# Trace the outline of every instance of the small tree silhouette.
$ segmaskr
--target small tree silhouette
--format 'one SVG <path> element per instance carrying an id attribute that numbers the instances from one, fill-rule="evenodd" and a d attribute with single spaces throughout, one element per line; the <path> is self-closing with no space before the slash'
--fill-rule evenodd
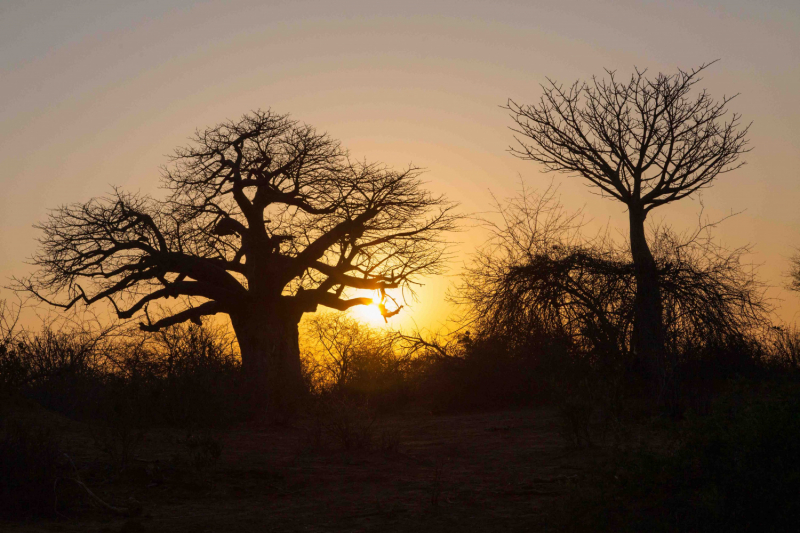
<path id="1" fill-rule="evenodd" d="M 638 355 L 654 372 L 665 341 L 662 320 L 662 303 L 657 266 L 645 234 L 645 218 L 656 207 L 683 199 L 708 186 L 720 175 L 734 170 L 743 164 L 738 162 L 739 156 L 748 150 L 746 136 L 750 125 L 742 126 L 738 113 L 727 116 L 727 105 L 733 97 L 723 97 L 721 101 L 714 101 L 704 90 L 694 97 L 691 93 L 709 63 L 698 68 L 669 75 L 659 74 L 653 79 L 646 77 L 646 71 L 636 71 L 627 82 L 620 82 L 613 71 L 607 71 L 609 79 L 594 78 L 588 83 L 579 81 L 567 87 L 551 81 L 542 88 L 544 94 L 536 105 L 521 105 L 510 99 L 507 106 L 515 123 L 518 145 L 511 149 L 516 156 L 541 163 L 547 171 L 563 172 L 581 177 L 598 189 L 600 194 L 623 202 L 628 209 L 630 226 L 630 246 L 636 282 L 634 346 Z"/>
<path id="2" fill-rule="evenodd" d="M 465 307 L 465 318 L 483 337 L 500 339 L 513 348 L 524 350 L 557 340 L 571 353 L 589 360 L 594 367 L 603 366 L 615 376 L 631 364 L 631 354 L 635 354 L 634 322 L 637 290 L 636 269 L 626 250 L 602 234 L 592 239 L 584 236 L 580 214 L 564 210 L 552 187 L 541 194 L 527 190 L 495 207 L 499 222 L 486 221 L 491 237 L 469 262 L 451 299 Z M 761 334 L 769 323 L 771 307 L 752 269 L 745 268 L 742 259 L 750 248 L 725 249 L 714 242 L 711 232 L 715 224 L 701 223 L 694 231 L 679 235 L 666 226 L 654 229 L 653 251 L 662 302 L 665 345 L 654 394 L 662 397 L 676 367 L 682 359 L 699 357 L 704 350 L 715 349 Z"/>

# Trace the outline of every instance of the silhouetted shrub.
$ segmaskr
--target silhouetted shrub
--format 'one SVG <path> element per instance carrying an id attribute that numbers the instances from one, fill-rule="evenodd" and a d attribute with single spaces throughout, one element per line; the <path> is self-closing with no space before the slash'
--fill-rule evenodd
<path id="1" fill-rule="evenodd" d="M 108 466 L 116 473 L 122 472 L 129 466 L 144 438 L 143 422 L 130 407 L 125 407 L 118 404 L 113 406 L 113 415 L 106 415 L 102 423 L 94 428 L 93 436 L 95 444 L 108 460 Z"/>
<path id="2" fill-rule="evenodd" d="M 674 441 L 667 435 L 661 438 L 662 444 L 623 450 L 609 469 L 591 482 L 591 487 L 572 503 L 571 513 L 596 529 L 604 525 L 611 531 L 793 531 L 800 522 L 800 463 L 796 460 L 800 455 L 800 386 L 796 383 L 740 383 L 716 401 L 709 416 L 693 415 L 678 426 Z"/>
<path id="3" fill-rule="evenodd" d="M 305 324 L 306 351 L 303 358 L 305 376 L 311 391 L 327 398 L 345 398 L 357 404 L 369 404 L 371 408 L 383 412 L 396 410 L 408 405 L 412 395 L 410 374 L 411 356 L 399 346 L 395 335 L 374 329 L 346 315 L 326 313 L 315 316 Z"/>
<path id="4" fill-rule="evenodd" d="M 775 326 L 771 328 L 769 337 L 766 340 L 769 344 L 765 358 L 767 363 L 786 370 L 795 371 L 800 370 L 800 330 L 795 326 Z"/>
<path id="5" fill-rule="evenodd" d="M 26 370 L 26 379 L 22 389 L 25 395 L 46 408 L 71 417 L 85 417 L 91 415 L 102 398 L 105 378 L 101 356 L 106 339 L 103 332 L 67 330 L 57 331 L 48 326 L 39 332 L 26 334 L 18 349 Z"/>
<path id="6" fill-rule="evenodd" d="M 188 469 L 190 473 L 198 476 L 202 476 L 210 469 L 216 465 L 222 455 L 223 447 L 222 443 L 214 436 L 206 432 L 188 432 L 185 439 L 181 440 L 182 449 L 173 455 L 170 462 L 170 466 L 178 472 Z"/>
<path id="7" fill-rule="evenodd" d="M 308 410 L 307 428 L 305 449 L 312 452 L 329 451 L 364 452 L 380 452 L 397 453 L 401 442 L 400 432 L 382 423 L 380 413 L 366 401 L 338 391 L 325 391 L 313 398 Z"/>
<path id="8" fill-rule="evenodd" d="M 465 309 L 465 318 L 474 330 L 475 346 L 490 346 L 488 351 L 526 360 L 539 376 L 533 390 L 549 383 L 549 393 L 574 426 L 580 419 L 585 426 L 598 409 L 602 418 L 618 419 L 634 397 L 667 408 L 677 415 L 688 406 L 688 396 L 700 389 L 709 390 L 735 373 L 752 367 L 759 352 L 752 348 L 768 323 L 769 307 L 764 298 L 762 286 L 741 261 L 748 248 L 728 250 L 714 244 L 707 224 L 691 234 L 678 235 L 664 227 L 653 228 L 652 248 L 658 270 L 666 346 L 658 361 L 643 361 L 633 348 L 636 277 L 628 246 L 613 242 L 607 234 L 591 239 L 582 235 L 580 213 L 566 213 L 551 189 L 540 195 L 527 191 L 496 207 L 499 223 L 485 222 L 492 236 L 475 254 L 451 298 Z M 496 357 L 499 367 L 505 363 Z"/>
<path id="9" fill-rule="evenodd" d="M 202 426 L 231 423 L 242 419 L 246 410 L 238 393 L 240 381 L 240 362 L 234 345 L 224 329 L 193 324 L 173 326 L 155 334 L 133 333 L 109 335 L 109 330 L 93 331 L 86 326 L 55 329 L 52 324 L 46 324 L 39 332 L 26 332 L 16 335 L 13 342 L 0 342 L 0 386 L 4 394 L 20 394 L 49 409 L 72 418 L 99 420 L 113 427 L 142 427 L 155 424 Z"/>
<path id="10" fill-rule="evenodd" d="M 151 422 L 189 427 L 225 424 L 241 420 L 245 415 L 247 406 L 241 404 L 240 385 L 240 361 L 231 338 L 225 328 L 184 324 L 175 326 L 130 342 L 123 359 L 119 362 L 120 370 L 118 374 L 133 394 L 137 395 L 144 410 L 144 417 Z"/>
<path id="11" fill-rule="evenodd" d="M 4 300 L 0 300 L 0 403 L 14 394 L 24 382 L 26 375 L 26 368 L 18 349 L 20 332 L 17 326 L 21 307 L 9 304 Z"/>
<path id="12" fill-rule="evenodd" d="M 24 362 L 20 356 L 19 352 L 13 344 L 9 343 L 0 343 L 0 401 L 12 395 L 19 390 L 24 382 L 27 373 Z"/>
<path id="13" fill-rule="evenodd" d="M 539 374 L 538 362 L 523 351 L 511 351 L 502 339 L 479 339 L 464 348 L 457 356 L 442 357 L 430 352 L 423 356 L 417 369 L 418 386 L 416 390 L 418 403 L 436 412 L 445 412 L 480 409 L 492 409 L 528 405 L 544 400 L 547 392 Z"/>

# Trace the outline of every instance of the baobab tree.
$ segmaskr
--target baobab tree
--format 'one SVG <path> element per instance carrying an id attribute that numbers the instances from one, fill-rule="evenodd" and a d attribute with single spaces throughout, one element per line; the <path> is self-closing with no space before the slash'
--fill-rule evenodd
<path id="1" fill-rule="evenodd" d="M 693 91 L 708 63 L 695 69 L 647 78 L 647 72 L 638 70 L 625 82 L 620 82 L 613 71 L 607 71 L 607 77 L 565 86 L 549 80 L 538 103 L 526 106 L 510 100 L 505 108 L 511 111 L 517 143 L 511 150 L 518 157 L 540 163 L 546 171 L 565 173 L 587 180 L 599 193 L 623 203 L 627 207 L 630 230 L 629 238 L 636 283 L 634 345 L 638 357 L 651 372 L 657 371 L 664 344 L 662 305 L 657 267 L 646 236 L 645 219 L 653 209 L 688 197 L 711 184 L 720 176 L 741 167 L 740 156 L 748 150 L 746 136 L 750 125 L 742 125 L 740 114 L 728 114 L 728 104 L 734 96 L 715 101 L 705 90 Z"/>
<path id="2" fill-rule="evenodd" d="M 284 115 L 258 111 L 196 133 L 189 147 L 178 149 L 163 171 L 163 187 L 169 192 L 163 200 L 117 190 L 107 196 L 55 209 L 41 226 L 40 250 L 33 260 L 39 270 L 20 284 L 46 301 L 65 308 L 106 301 L 121 320 L 141 316 L 140 328 L 150 332 L 217 313 L 229 315 L 240 348 L 243 368 L 256 404 L 263 401 L 272 410 L 283 411 L 294 402 L 302 388 L 297 326 L 302 316 L 321 306 L 341 311 L 373 303 L 369 297 L 352 297 L 352 289 L 411 291 L 423 276 L 441 272 L 448 251 L 446 235 L 458 222 L 453 203 L 426 190 L 415 166 L 399 171 L 380 165 L 352 161 L 337 141 Z"/>

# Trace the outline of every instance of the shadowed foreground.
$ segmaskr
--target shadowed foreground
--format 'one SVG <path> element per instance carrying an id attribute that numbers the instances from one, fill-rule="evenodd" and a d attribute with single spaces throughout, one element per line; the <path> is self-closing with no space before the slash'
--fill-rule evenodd
<path id="1" fill-rule="evenodd" d="M 447 416 L 415 415 L 386 419 L 371 429 L 380 442 L 369 451 L 350 451 L 322 445 L 314 439 L 313 422 L 299 423 L 296 427 L 230 431 L 216 437 L 222 446 L 222 454 L 212 467 L 182 476 L 168 467 L 185 446 L 185 432 L 149 430 L 129 467 L 115 477 L 103 472 L 103 457 L 87 428 L 64 421 L 62 448 L 72 455 L 86 482 L 102 498 L 113 505 L 125 505 L 133 498 L 142 504 L 142 514 L 134 518 L 119 517 L 84 503 L 73 518 L 2 525 L 4 531 L 300 531 L 508 531 L 543 527 L 544 512 L 567 493 L 569 485 L 580 476 L 591 452 L 566 452 L 555 413 L 544 409 Z"/>

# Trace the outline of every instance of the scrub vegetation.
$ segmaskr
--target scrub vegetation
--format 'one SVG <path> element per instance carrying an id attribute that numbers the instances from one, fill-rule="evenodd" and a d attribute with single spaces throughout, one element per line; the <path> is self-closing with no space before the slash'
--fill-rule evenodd
<path id="1" fill-rule="evenodd" d="M 551 170 L 582 178 L 629 209 L 628 238 L 587 231 L 582 214 L 562 205 L 555 187 L 537 191 L 525 186 L 512 198 L 498 199 L 477 222 L 489 237 L 469 256 L 447 295 L 457 315 L 449 332 L 368 327 L 347 310 L 373 304 L 388 323 L 426 276 L 445 271 L 453 233 L 467 224 L 447 198 L 429 193 L 417 167 L 399 170 L 353 160 L 337 141 L 284 115 L 261 111 L 203 130 L 164 167 L 165 198 L 157 199 L 114 190 L 113 195 L 55 209 L 44 223 L 35 274 L 17 281 L 20 299 L 0 302 L 0 529 L 15 531 L 791 531 L 800 519 L 800 331 L 778 321 L 746 248 L 727 249 L 713 236 L 720 222 L 703 219 L 687 230 L 645 223 L 649 211 L 690 196 L 744 163 L 748 126 L 697 86 L 705 67 L 652 77 L 640 71 L 623 83 L 615 76 L 567 86 L 550 83 L 537 105 L 508 103 L 518 141 L 513 153 Z M 23 294 L 61 309 L 40 323 L 22 328 L 19 318 L 29 304 Z M 793 260 L 792 288 L 800 289 L 800 259 Z"/>

